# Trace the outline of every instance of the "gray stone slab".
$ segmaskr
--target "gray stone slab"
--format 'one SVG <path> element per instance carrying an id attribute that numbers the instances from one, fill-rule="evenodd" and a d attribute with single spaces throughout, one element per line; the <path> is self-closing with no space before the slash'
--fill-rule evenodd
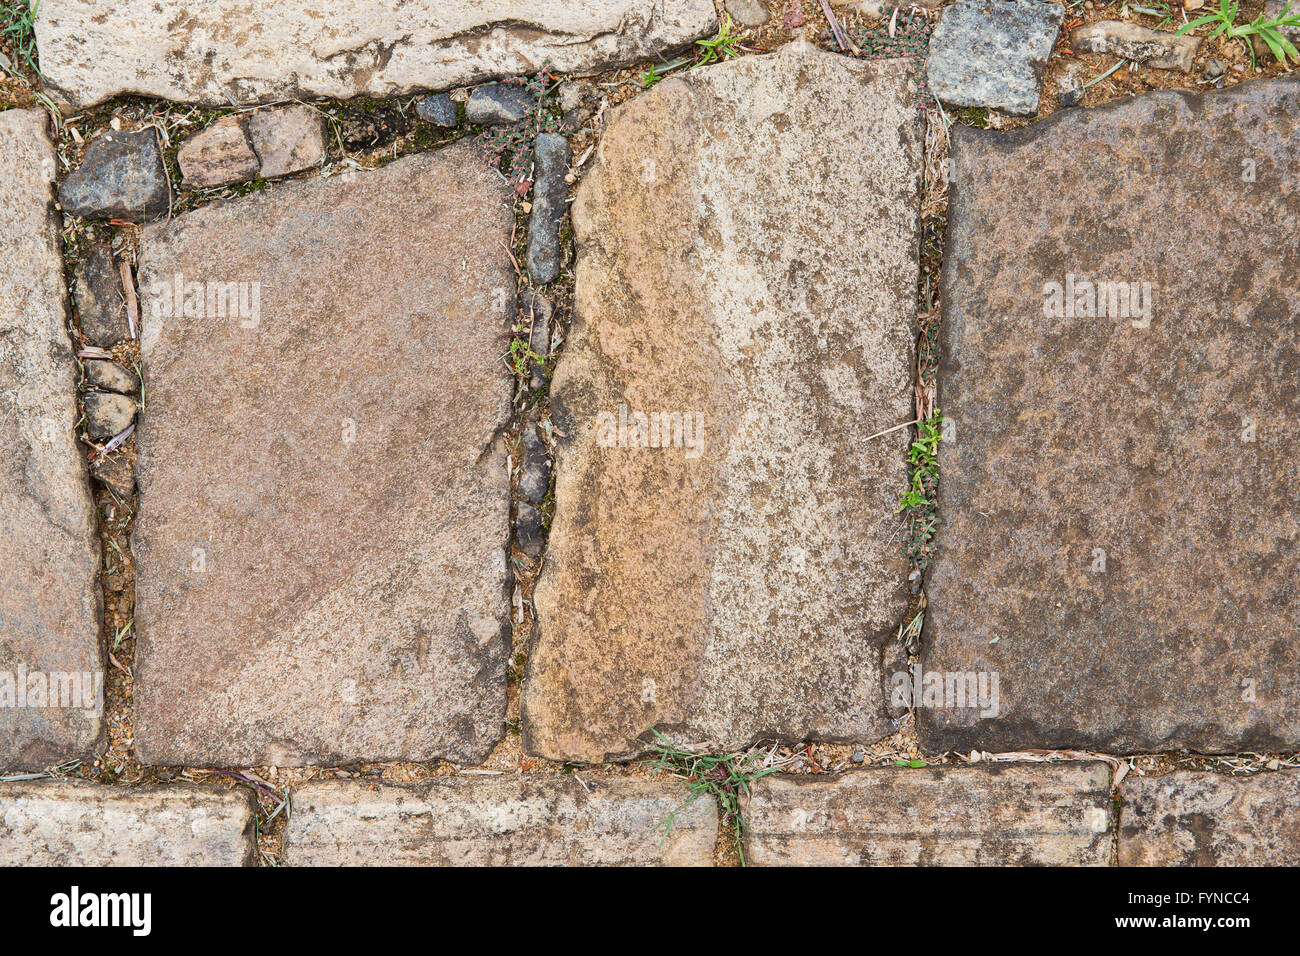
<path id="1" fill-rule="evenodd" d="M 1064 5 L 1033 0 L 958 0 L 944 8 L 932 35 L 926 69 L 930 92 L 943 103 L 963 107 L 982 107 L 1002 110 L 1014 115 L 1032 115 L 1037 112 L 1042 78 L 1064 16 Z"/>
<path id="2" fill-rule="evenodd" d="M 85 465 L 75 439 L 77 373 L 66 328 L 66 294 L 58 218 L 53 207 L 54 151 L 44 110 L 0 111 L 0 286 L 0 769 L 35 769 L 93 753 L 101 736 L 103 669 L 99 637 L 101 602 L 96 522 Z"/>
<path id="3" fill-rule="evenodd" d="M 1104 866 L 1110 862 L 1113 833 L 1109 767 L 1103 762 L 1073 763 L 996 764 L 923 768 L 885 768 L 848 772 L 833 778 L 767 776 L 756 781 L 744 805 L 746 858 L 758 866 L 1039 865 Z"/>
<path id="4" fill-rule="evenodd" d="M 1289 770 L 1242 777 L 1230 777 L 1210 772 L 1180 771 L 1157 777 L 1138 778 L 1131 775 L 1123 781 L 1117 861 L 1123 866 L 1300 866 L 1300 771 Z"/>
<path id="5" fill-rule="evenodd" d="M 584 775 L 583 781 L 559 775 L 488 778 L 446 777 L 411 787 L 348 781 L 311 782 L 295 790 L 286 838 L 285 863 L 302 866 L 367 866 L 488 865 L 495 866 L 650 865 L 711 866 L 719 827 L 715 799 L 705 795 L 684 808 L 691 788 L 679 780 L 647 781 Z M 665 833 L 667 817 L 677 811 L 672 824 Z"/>
<path id="6" fill-rule="evenodd" d="M 647 728 L 663 727 L 678 741 L 728 751 L 762 737 L 874 740 L 890 731 L 882 686 L 881 653 L 907 606 L 906 559 L 895 503 L 906 483 L 906 433 L 899 429 L 864 446 L 861 438 L 911 418 L 921 145 L 916 80 L 900 63 L 874 64 L 793 46 L 775 55 L 749 57 L 662 82 L 615 111 L 572 208 L 577 245 L 575 316 L 551 391 L 551 411 L 561 433 L 556 452 L 556 507 L 545 569 L 535 595 L 540 627 L 523 694 L 525 748 L 556 759 L 596 762 L 645 750 Z"/>
<path id="7" fill-rule="evenodd" d="M 35 31 L 47 91 L 79 109 L 126 92 L 212 106 L 280 101 L 304 97 L 387 97 L 425 89 L 446 89 L 491 78 L 538 71 L 547 61 L 557 73 L 595 72 L 663 54 L 716 30 L 717 16 L 711 0 L 416 0 L 378 5 L 366 0 L 284 0 L 251 8 L 245 0 L 210 0 L 198 5 L 180 0 L 119 0 L 107 18 L 100 0 L 43 0 L 36 12 Z"/>
<path id="8" fill-rule="evenodd" d="M 1087 748 L 1106 752 L 1288 750 L 1300 747 L 1300 436 L 1290 423 L 1300 417 L 1300 285 L 1300 187 L 1294 174 L 1300 149 L 1300 82 L 1278 78 L 1202 95 L 1160 93 L 1055 115 L 1043 123 L 1005 134 L 954 127 L 950 162 L 952 190 L 942 288 L 945 334 L 939 396 L 954 435 L 940 446 L 939 510 L 943 521 L 930 581 L 922 666 L 934 674 L 998 675 L 1000 703 L 996 716 L 949 706 L 918 710 L 918 731 L 927 750 Z"/>
<path id="9" fill-rule="evenodd" d="M 251 792 L 216 789 L 183 784 L 143 787 L 113 787 L 68 781 L 0 784 L 0 864 L 10 866 L 252 866 L 256 860 L 256 803 Z"/>
<path id="10" fill-rule="evenodd" d="M 468 143 L 395 161 L 374 172 L 272 185 L 244 199 L 210 205 L 144 231 L 140 271 L 147 406 L 138 431 L 140 508 L 133 540 L 136 557 L 136 748 L 144 764 L 276 766 L 396 759 L 480 762 L 503 734 L 509 630 L 506 557 L 509 489 L 501 431 L 509 416 L 510 378 L 501 359 L 505 330 L 515 311 L 515 278 L 507 250 L 512 220 L 508 186 Z"/>

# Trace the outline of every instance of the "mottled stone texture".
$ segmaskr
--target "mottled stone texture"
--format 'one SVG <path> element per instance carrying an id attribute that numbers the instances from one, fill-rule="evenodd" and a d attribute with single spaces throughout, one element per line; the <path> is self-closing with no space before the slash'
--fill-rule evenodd
<path id="1" fill-rule="evenodd" d="M 30 672 L 73 674 L 92 691 L 103 684 L 99 639 L 100 593 L 96 576 L 100 560 L 94 513 L 85 469 L 74 436 L 77 373 L 66 330 L 66 298 L 58 219 L 53 208 L 54 152 L 44 111 L 0 111 L 0 293 L 0 769 L 36 769 L 74 757 L 89 758 L 101 735 L 101 721 L 95 707 L 67 706 L 36 706 Z M 85 699 L 57 693 L 52 703 L 84 704 Z"/>
<path id="2" fill-rule="evenodd" d="M 715 31 L 718 20 L 711 0 L 342 0 L 279 0 L 275 3 L 251 5 L 245 0 L 209 0 L 201 4 L 169 0 L 119 0 L 106 17 L 100 0 L 42 0 L 35 27 L 41 65 L 50 93 L 79 108 L 128 92 L 214 106 L 274 101 L 313 96 L 348 98 L 359 95 L 385 97 L 421 89 L 442 89 L 537 70 L 547 63 L 558 73 L 594 72 L 661 54 Z"/>
<path id="3" fill-rule="evenodd" d="M 231 115 L 222 118 L 185 140 L 178 150 L 177 159 L 186 186 L 193 188 L 205 188 L 252 179 L 258 174 L 259 164 L 239 116 Z"/>
<path id="4" fill-rule="evenodd" d="M 755 782 L 744 809 L 747 825 L 744 841 L 747 861 L 755 865 L 798 866 L 925 865 L 1108 865 L 1111 857 L 1112 828 L 1109 767 L 1103 762 L 1051 764 L 1004 764 L 916 769 L 888 768 L 851 772 L 833 778 L 768 776 Z"/>
<path id="5" fill-rule="evenodd" d="M 941 407 L 955 422 L 955 439 L 940 446 L 942 528 L 931 578 L 922 663 L 926 671 L 998 673 L 1002 713 L 982 721 L 971 711 L 921 710 L 920 738 L 928 750 L 1087 747 L 1110 752 L 1280 750 L 1300 748 L 1300 433 L 1300 321 L 1300 184 L 1294 175 L 1300 147 L 1300 82 L 1279 78 L 1202 96 L 1162 93 L 1054 116 L 1042 124 L 1005 134 L 953 128 L 951 163 L 952 188 L 942 292 L 945 309 Z M 1150 284 L 1150 320 L 1118 317 L 1107 296 L 1106 317 L 1051 317 L 1045 287 L 1080 280 Z"/>
<path id="6" fill-rule="evenodd" d="M 1032 115 L 1037 112 L 1042 78 L 1064 16 L 1065 5 L 1034 0 L 960 0 L 945 7 L 932 36 L 926 68 L 930 90 L 937 99 L 955 106 L 996 108 L 1015 115 Z"/>
<path id="7" fill-rule="evenodd" d="M 1139 25 L 1120 21 L 1099 21 L 1078 27 L 1071 32 L 1071 44 L 1077 51 L 1110 54 L 1137 61 L 1154 68 L 1192 71 L 1194 58 L 1202 39 L 1191 35 L 1179 36 L 1169 32 L 1152 30 Z"/>
<path id="8" fill-rule="evenodd" d="M 1139 778 L 1129 777 L 1123 782 L 1118 849 L 1120 866 L 1300 866 L 1300 771 L 1292 770 L 1244 777 L 1230 777 L 1208 772 L 1181 771 L 1158 777 Z"/>
<path id="9" fill-rule="evenodd" d="M 468 144 L 401 160 L 358 176 L 275 185 L 242 200 L 210 205 L 144 232 L 140 277 L 147 407 L 139 432 L 140 513 L 133 540 L 137 559 L 136 747 L 144 764 L 284 765 L 390 759 L 480 761 L 502 734 L 508 637 L 507 577 L 508 493 L 503 442 L 493 440 L 508 418 L 509 377 L 500 358 L 516 295 L 507 246 L 512 220 L 506 183 Z M 176 309 L 176 276 L 197 289 L 188 308 Z M 241 283 L 228 308 L 214 293 L 224 283 Z"/>
<path id="10" fill-rule="evenodd" d="M 572 209 L 577 245 L 575 318 L 550 396 L 561 434 L 548 562 L 535 596 L 541 627 L 524 690 L 525 748 L 556 759 L 592 761 L 644 751 L 647 727 L 660 726 L 677 740 L 726 750 L 761 737 L 863 739 L 887 734 L 880 655 L 906 604 L 905 559 L 894 502 L 906 483 L 904 431 L 863 444 L 862 437 L 909 420 L 921 145 L 915 81 L 898 63 L 871 64 L 813 50 L 789 48 L 664 81 L 615 112 Z M 616 423 L 637 414 L 680 414 L 681 435 L 652 420 L 654 446 L 641 448 Z"/>
<path id="11" fill-rule="evenodd" d="M 253 866 L 256 860 L 256 802 L 250 790 L 231 791 L 180 784 L 146 787 L 112 787 L 61 781 L 0 785 L 0 864 L 16 866 Z"/>
<path id="12" fill-rule="evenodd" d="M 718 831 L 716 801 L 704 795 L 686 807 L 691 788 L 678 780 L 648 781 L 584 776 L 582 783 L 570 776 L 527 776 L 499 778 L 442 778 L 417 786 L 376 785 L 351 781 L 312 782 L 294 791 L 284 859 L 292 866 L 467 865 L 512 866 L 711 865 Z M 669 815 L 679 810 L 666 834 L 664 827 Z"/>

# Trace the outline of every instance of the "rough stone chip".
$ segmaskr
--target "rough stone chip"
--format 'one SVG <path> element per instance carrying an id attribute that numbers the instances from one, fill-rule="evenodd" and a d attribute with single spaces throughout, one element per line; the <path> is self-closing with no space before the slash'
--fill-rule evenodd
<path id="1" fill-rule="evenodd" d="M 1300 748 L 1300 451 L 1300 394 L 1294 386 L 1300 370 L 1300 189 L 1294 160 L 1300 153 L 1300 82 L 1278 78 L 1202 95 L 1159 93 L 1060 115 L 1010 134 L 953 128 L 951 160 L 952 193 L 942 287 L 946 336 L 939 384 L 954 438 L 940 445 L 939 510 L 944 522 L 931 575 L 922 661 L 925 672 L 998 677 L 999 712 L 986 718 L 970 708 L 924 708 L 917 713 L 920 738 L 929 751 L 1074 747 L 1117 753 L 1188 749 L 1201 752 L 1276 751 Z"/>
<path id="2" fill-rule="evenodd" d="M 1243 777 L 1230 777 L 1210 772 L 1180 771 L 1157 777 L 1127 778 L 1123 785 L 1118 847 L 1120 866 L 1300 866 L 1300 771 L 1291 770 Z"/>
<path id="3" fill-rule="evenodd" d="M 1152 30 L 1139 25 L 1120 21 L 1098 21 L 1075 29 L 1070 33 L 1071 45 L 1078 51 L 1115 55 L 1154 68 L 1192 71 L 1194 59 L 1202 38 L 1188 35 L 1178 36 L 1173 33 Z"/>
<path id="4" fill-rule="evenodd" d="M 256 859 L 256 802 L 251 792 L 178 784 L 143 787 L 112 787 L 60 781 L 0 785 L 0 861 L 7 865 L 36 866 L 252 866 Z"/>
<path id="5" fill-rule="evenodd" d="M 253 147 L 260 161 L 259 175 L 265 179 L 286 175 L 319 166 L 326 158 L 325 119 L 318 110 L 303 104 L 255 112 L 248 117 L 248 129 Z"/>
<path id="6" fill-rule="evenodd" d="M 83 340 L 87 343 L 103 347 L 110 347 L 130 339 L 130 326 L 122 288 L 121 270 L 107 245 L 97 244 L 91 247 L 89 254 L 75 266 L 74 298 Z"/>
<path id="7" fill-rule="evenodd" d="M 97 578 L 99 552 L 94 511 L 85 468 L 75 440 L 77 372 L 66 330 L 64 271 L 51 180 L 56 162 L 44 110 L 0 111 L 0 320 L 0 769 L 37 769 L 72 758 L 90 758 L 101 735 L 103 673 L 99 640 L 100 590 Z"/>
<path id="8" fill-rule="evenodd" d="M 914 77 L 898 63 L 868 63 L 792 46 L 662 82 L 615 112 L 572 209 L 578 249 L 574 323 L 553 384 L 552 409 L 561 433 L 548 563 L 536 593 L 541 628 L 524 689 L 525 748 L 556 759 L 594 761 L 643 751 L 648 727 L 666 728 L 677 741 L 733 750 L 759 737 L 875 739 L 887 733 L 880 657 L 906 606 L 906 560 L 894 504 L 906 482 L 906 433 L 899 429 L 864 446 L 863 437 L 909 420 L 921 147 Z"/>
<path id="9" fill-rule="evenodd" d="M 259 164 L 239 117 L 232 115 L 221 118 L 206 128 L 186 139 L 178 150 L 177 159 L 186 186 L 193 188 L 205 188 L 251 180 L 258 174 Z"/>
<path id="10" fill-rule="evenodd" d="M 350 781 L 308 782 L 293 793 L 293 813 L 286 838 L 286 863 L 305 866 L 446 865 L 510 866 L 711 865 L 718 831 L 716 801 L 705 795 L 686 806 L 690 788 L 678 782 L 585 777 L 582 783 L 567 775 L 506 778 L 442 778 L 418 786 L 374 785 Z M 678 811 L 666 835 L 662 826 L 673 811 Z"/>
<path id="11" fill-rule="evenodd" d="M 531 211 L 529 216 L 526 262 L 530 277 L 535 284 L 542 285 L 552 282 L 559 276 L 562 256 L 560 237 L 561 224 L 567 211 L 568 186 L 566 182 L 572 155 L 567 139 L 560 134 L 545 132 L 537 135 L 534 153 L 535 178 Z"/>
<path id="12" fill-rule="evenodd" d="M 150 127 L 130 132 L 107 131 L 88 144 L 81 164 L 66 177 L 59 187 L 59 201 L 65 214 L 87 219 L 122 219 L 141 222 L 167 214 L 170 203 L 170 186 L 156 130 Z"/>
<path id="13" fill-rule="evenodd" d="M 493 441 L 508 417 L 509 382 L 501 357 L 503 330 L 515 311 L 514 275 L 507 251 L 512 219 L 506 182 L 465 144 L 400 160 L 357 176 L 278 184 L 240 200 L 210 205 L 144 231 L 140 283 L 146 306 L 142 342 L 148 405 L 139 434 L 140 513 L 134 537 L 137 565 L 136 747 L 148 764 L 275 766 L 387 759 L 481 761 L 502 734 L 509 616 L 506 597 L 509 489 L 502 442 Z"/>
<path id="14" fill-rule="evenodd" d="M 944 8 L 931 39 L 927 68 L 929 88 L 938 100 L 955 106 L 995 108 L 1017 116 L 1037 113 L 1042 77 L 1064 15 L 1064 5 L 1033 0 L 960 0 Z"/>
<path id="15" fill-rule="evenodd" d="M 783 866 L 1013 865 L 1108 866 L 1113 834 L 1109 767 L 1103 762 L 1051 764 L 995 764 L 917 769 L 886 768 L 847 772 L 835 778 L 767 776 L 756 781 L 744 806 L 746 859 L 752 864 Z"/>
<path id="16" fill-rule="evenodd" d="M 124 395 L 106 392 L 91 391 L 84 394 L 82 398 L 86 433 L 91 439 L 99 441 L 111 438 L 119 434 L 132 424 L 138 409 L 136 403 Z"/>
<path id="17" fill-rule="evenodd" d="M 649 58 L 686 45 L 717 29 L 713 0 L 411 0 L 377 5 L 369 0 L 284 0 L 252 7 L 244 0 L 208 0 L 200 5 L 182 0 L 118 0 L 107 18 L 101 0 L 43 0 L 36 12 L 35 30 L 41 65 L 50 93 L 78 109 L 126 92 L 212 106 L 269 102 L 300 97 L 388 97 L 418 90 L 438 90 L 539 70 L 545 62 L 559 74 L 591 73 Z"/>

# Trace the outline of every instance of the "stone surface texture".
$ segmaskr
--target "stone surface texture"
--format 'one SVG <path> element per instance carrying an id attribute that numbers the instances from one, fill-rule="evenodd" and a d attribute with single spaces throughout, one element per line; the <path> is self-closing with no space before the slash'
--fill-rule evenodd
<path id="1" fill-rule="evenodd" d="M 254 866 L 257 852 L 255 837 L 256 803 L 251 791 L 218 789 L 180 784 L 144 787 L 113 787 L 63 781 L 0 784 L 0 864 L 18 866 L 203 866 Z"/>
<path id="2" fill-rule="evenodd" d="M 1016 115 L 1032 115 L 1037 112 L 1042 78 L 1064 15 L 1064 5 L 1033 0 L 961 0 L 944 7 L 932 36 L 927 64 L 928 85 L 935 98 L 953 106 L 994 108 Z"/>
<path id="3" fill-rule="evenodd" d="M 104 347 L 110 347 L 130 339 L 130 325 L 122 289 L 121 271 L 108 246 L 96 243 L 74 269 L 73 295 L 83 340 L 89 344 Z"/>
<path id="4" fill-rule="evenodd" d="M 326 158 L 326 133 L 324 116 L 316 109 L 302 104 L 251 113 L 247 120 L 249 137 L 260 162 L 258 173 L 261 177 L 267 179 L 294 173 L 319 166 Z"/>
<path id="5" fill-rule="evenodd" d="M 584 776 L 582 783 L 570 776 L 526 776 L 497 778 L 444 778 L 417 786 L 375 785 L 350 781 L 311 782 L 293 791 L 294 812 L 287 831 L 285 858 L 288 865 L 327 866 L 412 866 L 445 865 L 508 866 L 711 865 L 718 831 L 717 802 L 705 795 L 680 811 L 666 834 L 662 831 L 665 819 L 689 800 L 689 786 L 675 780 L 649 781 Z"/>
<path id="6" fill-rule="evenodd" d="M 1076 51 L 1115 55 L 1154 68 L 1192 71 L 1194 59 L 1202 38 L 1186 35 L 1181 37 L 1169 32 L 1152 30 L 1139 25 L 1120 21 L 1098 21 L 1074 29 L 1070 35 L 1071 44 Z"/>
<path id="7" fill-rule="evenodd" d="M 531 210 L 529 216 L 526 264 L 530 277 L 535 284 L 544 285 L 558 278 L 561 267 L 562 252 L 560 240 L 561 225 L 567 211 L 568 186 L 566 182 L 572 155 L 567 139 L 561 134 L 545 132 L 537 135 L 534 153 L 535 177 Z"/>
<path id="8" fill-rule="evenodd" d="M 441 90 L 489 79 L 538 71 L 546 61 L 557 74 L 596 72 L 668 52 L 716 30 L 717 18 L 712 0 L 574 0 L 540 3 L 533 0 L 285 0 L 269 5 L 251 5 L 244 0 L 212 0 L 200 5 L 172 0 L 120 0 L 106 18 L 100 0 L 42 0 L 34 23 L 41 65 L 49 92 L 78 109 L 126 92 L 212 106 L 269 102 L 300 97 L 385 97 L 424 89 Z"/>
<path id="9" fill-rule="evenodd" d="M 246 198 L 205 207 L 144 231 L 140 278 L 145 315 L 141 342 L 149 404 L 138 433 L 140 510 L 133 541 L 137 562 L 136 748 L 144 764 L 275 766 L 396 759 L 480 762 L 502 734 L 508 637 L 507 567 L 509 489 L 500 430 L 508 419 L 509 381 L 501 356 L 505 328 L 515 312 L 515 281 L 507 250 L 512 220 L 507 183 L 466 144 L 399 160 L 358 176 L 275 184 Z M 237 315 L 211 292 L 227 283 L 244 283 Z M 191 309 L 176 308 L 176 275 L 200 290 Z"/>
<path id="10" fill-rule="evenodd" d="M 727 751 L 759 738 L 875 739 L 887 733 L 880 656 L 906 605 L 906 561 L 894 504 L 906 482 L 904 430 L 863 445 L 860 438 L 909 420 L 921 147 L 915 78 L 898 63 L 870 64 L 806 48 L 789 47 L 661 82 L 615 111 L 572 208 L 578 250 L 574 321 L 550 396 L 559 432 L 555 513 L 546 568 L 535 594 L 541 628 L 523 691 L 525 749 L 552 758 L 592 762 L 643 751 L 648 727 L 664 728 L 675 740 Z M 655 446 L 641 447 L 610 423 L 655 412 Z M 657 426 L 679 412 L 681 429 Z"/>
<path id="11" fill-rule="evenodd" d="M 124 219 L 136 222 L 144 222 L 164 215 L 169 211 L 171 191 L 156 129 L 147 127 L 136 131 L 110 131 L 103 133 L 88 144 L 81 164 L 63 179 L 58 192 L 60 205 L 66 214 L 86 219 Z"/>
<path id="12" fill-rule="evenodd" d="M 187 138 L 180 146 L 177 157 L 185 185 L 191 188 L 206 188 L 249 180 L 257 175 L 259 167 L 258 157 L 253 151 L 239 117 L 232 115 L 219 119 L 201 131 Z"/>
<path id="13" fill-rule="evenodd" d="M 37 769 L 72 758 L 88 758 L 98 743 L 103 723 L 93 707 L 19 706 L 19 683 L 27 683 L 22 697 L 35 705 L 33 671 L 48 679 L 61 672 L 101 681 L 99 547 L 87 475 L 75 437 L 77 372 L 66 330 L 64 273 L 58 219 L 54 211 L 52 177 L 56 161 L 44 110 L 0 111 L 0 316 L 0 770 Z M 44 702 L 82 704 L 57 692 Z"/>
<path id="14" fill-rule="evenodd" d="M 1242 777 L 1230 777 L 1210 772 L 1180 771 L 1157 777 L 1125 778 L 1120 816 L 1118 863 L 1123 866 L 1299 866 L 1300 855 L 1300 771 L 1290 770 Z"/>
<path id="15" fill-rule="evenodd" d="M 957 767 L 887 768 L 848 772 L 833 778 L 768 776 L 755 781 L 745 805 L 745 859 L 753 865 L 786 866 L 1011 865 L 1108 866 L 1113 835 L 1109 767 L 1100 761 L 1087 763 L 989 764 Z"/>
<path id="16" fill-rule="evenodd" d="M 1300 186 L 1294 174 L 1300 149 L 1300 81 L 1279 78 L 1206 94 L 1158 93 L 1064 114 L 1006 135 L 954 127 L 951 144 L 951 194 L 942 294 L 945 309 L 941 404 L 956 434 L 940 446 L 938 555 L 930 576 L 922 662 L 925 672 L 998 674 L 1001 712 L 987 720 L 968 710 L 923 709 L 917 713 L 920 740 L 928 751 L 1075 747 L 1118 753 L 1188 749 L 1201 752 L 1284 751 L 1300 747 L 1300 434 L 1289 423 L 1300 417 L 1300 285 Z M 1108 292 L 1101 317 L 1088 317 L 1084 281 L 1137 284 L 1112 305 Z M 1073 280 L 1076 317 L 1062 317 L 1051 303 Z M 1072 189 L 1081 181 L 1095 184 L 1085 196 Z"/>

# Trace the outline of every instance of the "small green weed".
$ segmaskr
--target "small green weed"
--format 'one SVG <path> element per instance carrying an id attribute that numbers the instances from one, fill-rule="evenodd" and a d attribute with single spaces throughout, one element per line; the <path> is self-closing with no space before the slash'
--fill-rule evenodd
<path id="1" fill-rule="evenodd" d="M 740 43 L 742 36 L 734 31 L 734 25 L 729 15 L 724 14 L 724 18 L 718 32 L 713 38 L 706 40 L 697 40 L 696 45 L 703 51 L 700 59 L 695 63 L 696 67 L 739 57 L 741 53 Z"/>
<path id="2" fill-rule="evenodd" d="M 1285 64 L 1288 58 L 1300 63 L 1300 52 L 1289 38 L 1281 31 L 1282 26 L 1300 29 L 1300 13 L 1292 13 L 1292 3 L 1288 3 L 1279 18 L 1271 19 L 1262 14 L 1249 24 L 1242 26 L 1235 25 L 1240 3 L 1235 0 L 1220 0 L 1219 11 L 1195 19 L 1180 28 L 1175 35 L 1182 36 L 1203 25 L 1218 23 L 1208 38 L 1213 39 L 1221 35 L 1243 41 L 1254 63 L 1253 45 L 1246 38 L 1258 35 L 1268 47 L 1279 63 Z"/>
<path id="3" fill-rule="evenodd" d="M 509 80 L 524 87 L 531 95 L 534 105 L 522 121 L 509 126 L 485 130 L 474 141 L 492 163 L 506 175 L 518 196 L 525 196 L 532 185 L 531 174 L 535 144 L 538 135 L 543 132 L 563 132 L 563 120 L 549 100 L 561 82 L 551 71 L 547 62 L 536 75 L 526 80 Z"/>
<path id="4" fill-rule="evenodd" d="M 718 801 L 722 826 L 731 828 L 733 844 L 739 854 L 741 865 L 745 864 L 742 840 L 745 825 L 740 808 L 740 799 L 749 793 L 750 783 L 779 769 L 755 767 L 756 757 L 737 754 L 720 756 L 700 755 L 677 749 L 663 733 L 651 729 L 658 742 L 653 749 L 658 755 L 655 770 L 667 769 L 686 779 L 692 788 L 685 802 L 661 821 L 659 829 L 666 839 L 674 823 L 676 816 L 703 795 L 711 795 Z"/>
<path id="5" fill-rule="evenodd" d="M 34 18 L 39 3 L 28 4 L 28 0 L 3 0 L 0 4 L 0 32 L 10 43 L 14 51 L 37 76 L 41 76 L 37 63 L 37 48 L 34 30 Z"/>
<path id="6" fill-rule="evenodd" d="M 943 418 L 937 408 L 930 418 L 920 421 L 917 425 L 917 439 L 913 441 L 909 450 L 910 485 L 907 491 L 900 499 L 895 514 L 909 512 L 908 552 L 914 566 L 923 571 L 928 565 L 934 553 L 932 539 L 939 524 L 936 497 L 939 476 L 937 450 L 942 437 Z"/>

